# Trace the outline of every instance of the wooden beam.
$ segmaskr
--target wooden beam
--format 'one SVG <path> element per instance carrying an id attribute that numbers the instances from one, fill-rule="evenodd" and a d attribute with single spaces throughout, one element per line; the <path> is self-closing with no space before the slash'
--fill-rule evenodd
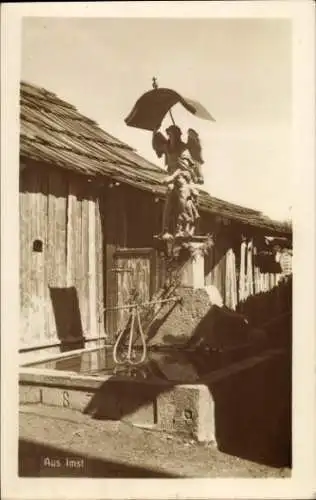
<path id="1" fill-rule="evenodd" d="M 68 186 L 67 209 L 67 243 L 66 252 L 67 256 L 66 271 L 66 283 L 67 287 L 73 286 L 75 275 L 74 271 L 75 267 L 75 262 L 74 262 L 72 249 L 73 243 L 73 231 L 74 233 L 73 217 L 74 207 L 76 202 L 76 198 L 72 191 L 73 189 L 71 181 L 69 181 Z"/>
<path id="2" fill-rule="evenodd" d="M 88 258 L 89 280 L 89 300 L 90 322 L 90 329 L 89 336 L 94 336 L 97 331 L 97 311 L 96 288 L 96 255 L 95 251 L 96 237 L 96 230 L 95 207 L 95 200 L 91 197 L 88 202 L 88 242 L 89 240 L 88 249 Z"/>

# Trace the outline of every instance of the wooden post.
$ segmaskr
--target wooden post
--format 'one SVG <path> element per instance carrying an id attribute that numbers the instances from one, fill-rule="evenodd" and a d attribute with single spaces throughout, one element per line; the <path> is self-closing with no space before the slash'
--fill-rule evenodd
<path id="1" fill-rule="evenodd" d="M 258 266 L 257 257 L 258 251 L 256 246 L 254 246 L 254 293 L 256 294 L 260 292 L 261 291 L 260 278 L 260 269 Z"/>
<path id="2" fill-rule="evenodd" d="M 236 268 L 235 253 L 231 247 L 226 254 L 226 273 L 225 296 L 225 305 L 234 310 L 236 309 L 237 305 L 237 289 L 236 272 Z"/>
<path id="3" fill-rule="evenodd" d="M 240 302 L 246 299 L 246 295 L 245 291 L 246 287 L 246 257 L 247 243 L 245 239 L 243 239 L 241 243 L 240 262 L 239 284 L 239 300 Z"/>
<path id="4" fill-rule="evenodd" d="M 96 289 L 96 255 L 95 251 L 96 237 L 95 202 L 96 201 L 89 197 L 88 206 L 88 240 L 89 244 L 88 249 L 88 258 L 89 280 L 89 310 L 90 322 L 89 336 L 96 337 L 97 329 L 97 312 Z"/>
<path id="5" fill-rule="evenodd" d="M 247 261 L 246 266 L 246 298 L 247 298 L 252 295 L 253 295 L 254 291 L 253 280 L 253 244 L 252 240 L 250 240 L 247 245 L 246 256 Z"/>
<path id="6" fill-rule="evenodd" d="M 67 204 L 67 248 L 66 253 L 67 251 L 66 275 L 66 286 L 68 287 L 72 286 L 75 278 L 73 270 L 75 266 L 75 262 L 73 262 L 73 233 L 74 229 L 73 224 L 73 214 L 75 201 L 75 197 L 72 191 L 72 186 L 70 181 L 69 183 L 68 197 Z"/>

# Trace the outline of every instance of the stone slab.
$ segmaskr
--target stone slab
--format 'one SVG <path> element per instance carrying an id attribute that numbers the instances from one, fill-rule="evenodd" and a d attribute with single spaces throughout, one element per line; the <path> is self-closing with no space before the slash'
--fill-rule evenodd
<path id="1" fill-rule="evenodd" d="M 19 400 L 20 404 L 25 404 L 40 403 L 41 401 L 41 388 L 38 386 L 26 385 L 24 386 L 20 385 L 19 388 Z"/>
<path id="2" fill-rule="evenodd" d="M 55 406 L 67 408 L 83 412 L 89 403 L 92 397 L 93 397 L 93 393 L 84 391 L 72 390 L 60 388 L 52 387 L 41 387 L 42 395 L 42 403 L 48 406 Z"/>
<path id="3" fill-rule="evenodd" d="M 199 385 L 180 385 L 172 386 L 164 384 L 160 385 L 136 381 L 118 381 L 108 380 L 96 390 L 95 385 L 93 390 L 86 388 L 72 389 L 69 384 L 62 386 L 60 379 L 50 386 L 42 384 L 38 375 L 36 385 L 20 385 L 20 403 L 41 402 L 46 405 L 68 408 L 90 414 L 95 417 L 102 419 L 119 420 L 126 421 L 139 426 L 154 427 L 158 430 L 179 434 L 192 438 L 201 439 L 207 438 L 208 434 L 205 430 L 201 433 L 201 425 L 210 425 L 211 422 L 201 421 L 200 416 L 200 406 L 209 404 L 205 397 L 203 387 Z M 51 374 L 49 381 L 53 382 Z M 213 416 L 208 412 L 208 418 Z M 204 403 L 200 402 L 202 396 Z"/>

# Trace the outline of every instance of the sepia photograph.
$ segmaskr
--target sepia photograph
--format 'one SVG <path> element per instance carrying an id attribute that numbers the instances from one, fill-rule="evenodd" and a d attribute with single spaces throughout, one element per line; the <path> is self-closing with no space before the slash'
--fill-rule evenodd
<path id="1" fill-rule="evenodd" d="M 292 231 L 290 217 L 291 23 L 285 20 L 214 20 L 25 18 L 22 27 L 22 60 L 20 104 L 20 288 L 21 297 L 19 474 L 31 476 L 60 475 L 135 477 L 283 476 L 291 473 L 291 335 Z"/>
<path id="2" fill-rule="evenodd" d="M 71 16 L 33 15 L 21 17 L 18 92 L 18 249 L 19 311 L 16 335 L 18 363 L 17 475 L 21 479 L 147 479 L 291 479 L 293 471 L 293 283 L 296 279 L 296 241 L 293 221 L 295 181 L 293 69 L 294 30 L 292 17 L 250 16 L 145 16 L 103 15 Z"/>

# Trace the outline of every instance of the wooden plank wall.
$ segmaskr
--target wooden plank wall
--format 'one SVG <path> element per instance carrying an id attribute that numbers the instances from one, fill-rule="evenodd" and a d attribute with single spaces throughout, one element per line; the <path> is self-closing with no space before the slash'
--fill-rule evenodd
<path id="1" fill-rule="evenodd" d="M 126 199 L 124 189 L 108 188 L 104 200 L 105 223 L 106 241 L 106 253 L 105 257 L 106 261 L 104 271 L 106 302 L 106 306 L 108 309 L 105 314 L 105 328 L 110 342 L 113 342 L 116 326 L 116 312 L 110 309 L 116 306 L 117 294 L 117 289 L 116 276 L 114 270 L 114 255 L 117 248 L 126 246 L 126 212 L 125 207 Z"/>
<path id="2" fill-rule="evenodd" d="M 49 269 L 45 266 L 47 258 L 47 239 L 48 199 L 47 195 L 48 185 L 48 177 L 39 175 L 37 171 L 31 170 L 24 170 L 20 178 L 20 182 L 23 186 L 23 190 L 20 195 L 20 227 L 22 228 L 20 239 L 20 296 L 21 346 L 39 343 L 43 340 L 43 331 L 45 327 L 46 303 L 48 295 L 48 291 L 44 284 L 47 282 Z M 33 244 L 34 240 L 41 240 L 43 244 L 43 252 L 33 252 Z"/>
<path id="3" fill-rule="evenodd" d="M 205 259 L 205 284 L 208 285 L 210 284 L 215 285 L 224 301 L 225 299 L 226 287 L 226 283 L 227 253 L 230 248 L 230 243 L 224 235 L 218 235 L 215 241 L 214 245 Z"/>
<path id="4" fill-rule="evenodd" d="M 104 294 L 104 278 L 105 256 L 105 236 L 103 233 L 104 228 L 102 222 L 102 217 L 104 217 L 103 210 L 104 205 L 99 196 L 96 197 L 95 210 L 95 234 L 96 238 L 95 242 L 96 262 L 96 309 L 97 331 L 98 336 L 104 335 L 104 309 L 105 305 Z"/>
<path id="5" fill-rule="evenodd" d="M 246 292 L 246 297 L 257 294 L 263 292 L 268 292 L 278 284 L 278 274 L 271 272 L 269 273 L 261 272 L 259 267 L 256 264 L 257 247 L 252 243 L 252 239 L 248 239 L 246 243 L 246 247 L 247 249 L 245 257 L 246 260 L 245 265 L 245 273 L 248 274 L 248 279 L 249 283 Z M 249 279 L 249 274 L 251 274 L 251 279 Z M 246 279 L 247 282 L 247 276 Z"/>
<path id="6" fill-rule="evenodd" d="M 46 165 L 40 166 L 29 165 L 21 174 L 20 183 L 20 281 L 21 321 L 20 348 L 59 344 L 61 338 L 68 337 L 72 339 L 80 334 L 90 339 L 104 336 L 103 310 L 104 306 L 103 273 L 104 243 L 100 209 L 97 190 L 84 180 L 59 169 L 50 169 Z M 43 252 L 33 252 L 33 242 L 37 239 L 43 242 Z"/>
<path id="7" fill-rule="evenodd" d="M 232 257 L 231 252 L 235 252 L 236 237 L 230 242 L 227 233 L 218 233 L 214 246 L 205 258 L 205 285 L 211 284 L 216 286 L 222 297 L 225 304 L 230 307 L 242 300 L 241 295 L 245 301 L 248 296 L 263 292 L 267 292 L 277 286 L 279 279 L 279 274 L 271 273 L 262 273 L 259 268 L 255 265 L 255 256 L 257 252 L 257 248 L 252 244 L 252 240 L 248 239 L 244 244 L 246 249 L 244 256 L 244 266 L 242 266 L 240 261 L 242 253 L 240 249 L 234 253 L 236 272 L 233 273 L 231 267 L 227 265 Z M 241 294 L 240 287 L 244 281 L 244 291 Z M 232 292 L 235 296 L 234 288 L 236 284 L 236 299 L 232 296 Z M 229 282 L 234 279 L 234 283 Z"/>
<path id="8" fill-rule="evenodd" d="M 140 191 L 138 192 L 134 189 L 127 186 L 120 189 L 123 190 L 126 210 L 126 236 L 125 245 L 129 248 L 145 248 L 153 246 L 153 235 L 161 233 L 162 223 L 162 214 L 164 203 L 153 196 L 152 194 Z"/>
<path id="9" fill-rule="evenodd" d="M 65 308 L 61 308 L 59 297 L 54 291 L 61 289 L 65 289 L 67 285 L 66 281 L 67 277 L 66 269 L 67 269 L 66 251 L 67 247 L 67 196 L 68 192 L 67 179 L 65 175 L 54 170 L 47 172 L 48 178 L 48 186 L 47 201 L 48 205 L 47 230 L 46 253 L 45 264 L 48 273 L 45 288 L 46 292 L 48 291 L 46 298 L 46 315 L 44 327 L 45 343 L 54 343 L 59 342 L 59 337 L 64 334 L 60 332 L 60 325 L 63 321 L 68 323 L 68 316 Z M 67 329 L 68 325 L 64 324 L 65 332 Z"/>
<path id="10" fill-rule="evenodd" d="M 89 255 L 88 251 L 89 247 L 89 215 L 88 200 L 83 193 L 80 201 L 81 211 L 81 223 L 80 252 L 79 250 L 80 255 L 79 260 L 81 268 L 80 271 L 81 279 L 80 294 L 79 296 L 81 313 L 83 320 L 83 332 L 86 337 L 89 333 L 90 324 L 89 311 Z M 77 266 L 75 268 L 79 270 Z"/>

